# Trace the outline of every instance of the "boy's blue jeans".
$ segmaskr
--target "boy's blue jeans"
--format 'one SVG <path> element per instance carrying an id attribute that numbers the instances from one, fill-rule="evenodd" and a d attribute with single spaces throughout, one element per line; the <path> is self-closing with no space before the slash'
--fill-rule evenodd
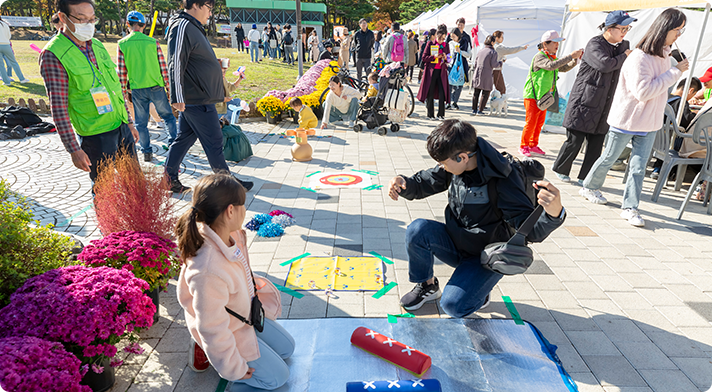
<path id="1" fill-rule="evenodd" d="M 442 290 L 440 305 L 447 314 L 456 318 L 462 318 L 478 310 L 485 302 L 487 296 L 503 275 L 493 272 L 482 267 L 479 257 L 462 258 L 446 230 L 445 224 L 431 220 L 417 219 L 406 228 L 406 245 L 409 262 L 409 280 L 414 283 L 423 283 L 434 276 L 433 266 L 435 257 L 455 269 L 447 284 Z"/>

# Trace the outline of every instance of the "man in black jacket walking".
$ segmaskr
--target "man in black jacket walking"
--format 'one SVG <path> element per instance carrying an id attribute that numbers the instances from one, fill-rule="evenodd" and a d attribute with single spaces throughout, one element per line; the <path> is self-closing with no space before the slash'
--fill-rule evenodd
<path id="1" fill-rule="evenodd" d="M 475 128 L 468 123 L 457 120 L 445 120 L 428 137 L 427 146 L 430 156 L 439 163 L 435 168 L 421 171 L 410 177 L 396 176 L 390 181 L 389 196 L 396 201 L 400 195 L 408 200 L 421 199 L 446 191 L 448 192 L 448 205 L 445 210 L 445 223 L 416 218 L 408 227 L 406 233 L 406 248 L 409 260 L 409 279 L 416 284 L 414 289 L 401 298 L 401 305 L 407 310 L 418 310 L 423 304 L 441 298 L 440 305 L 447 314 L 453 317 L 464 317 L 487 305 L 490 291 L 503 276 L 482 267 L 479 254 L 490 243 L 508 241 L 511 235 L 510 227 L 518 228 L 534 210 L 521 177 L 501 154 L 484 139 L 477 137 Z M 565 216 L 558 189 L 546 181 L 538 181 L 538 203 L 544 207 L 544 211 L 527 237 L 527 241 L 540 242 L 563 223 Z M 434 257 L 456 269 L 442 293 L 433 271 Z"/>
<path id="2" fill-rule="evenodd" d="M 181 193 L 190 189 L 182 185 L 178 178 L 180 164 L 190 148 L 199 138 L 213 172 L 230 172 L 223 153 L 222 132 L 215 104 L 224 100 L 225 94 L 223 83 L 222 68 L 207 38 L 202 25 L 208 22 L 215 0 L 183 0 L 184 10 L 172 17 L 169 23 L 167 36 L 169 61 L 168 66 L 170 82 L 172 106 L 180 112 L 177 137 L 169 149 L 165 167 L 171 182 L 171 188 L 173 192 Z M 239 181 L 248 191 L 253 187 L 253 182 Z"/>
<path id="3" fill-rule="evenodd" d="M 354 43 L 356 58 L 355 62 L 357 73 L 357 79 L 361 80 L 363 70 L 368 68 L 371 63 L 371 54 L 375 39 L 373 32 L 368 29 L 368 23 L 364 18 L 359 21 L 360 30 L 354 35 Z"/>

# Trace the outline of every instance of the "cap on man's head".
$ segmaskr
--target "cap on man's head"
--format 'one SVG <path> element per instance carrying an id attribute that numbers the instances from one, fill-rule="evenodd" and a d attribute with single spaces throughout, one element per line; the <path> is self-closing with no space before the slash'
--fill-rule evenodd
<path id="1" fill-rule="evenodd" d="M 541 42 L 548 42 L 546 41 L 560 42 L 565 40 L 565 38 L 560 37 L 558 33 L 554 30 L 551 30 L 546 32 L 542 35 L 540 43 Z"/>
<path id="2" fill-rule="evenodd" d="M 143 14 L 137 11 L 132 11 L 128 13 L 127 18 L 127 22 L 130 23 L 138 23 L 145 24 L 146 20 Z"/>
<path id="3" fill-rule="evenodd" d="M 627 12 L 618 10 L 620 11 L 614 11 L 609 13 L 606 18 L 605 23 L 606 26 L 617 25 L 626 26 L 633 22 L 638 20 L 630 16 Z"/>
<path id="4" fill-rule="evenodd" d="M 699 78 L 700 82 L 705 83 L 710 82 L 708 81 L 712 80 L 712 67 L 710 67 L 705 73 L 702 77 Z"/>
<path id="5" fill-rule="evenodd" d="M 257 29 L 257 25 L 253 23 L 252 25 L 252 29 Z"/>

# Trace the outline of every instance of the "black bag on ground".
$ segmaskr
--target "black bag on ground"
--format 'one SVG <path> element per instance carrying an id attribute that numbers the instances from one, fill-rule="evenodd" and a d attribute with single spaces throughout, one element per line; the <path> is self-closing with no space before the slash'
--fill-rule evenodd
<path id="1" fill-rule="evenodd" d="M 524 181 L 525 191 L 535 209 L 507 242 L 498 242 L 487 245 L 480 255 L 480 261 L 484 268 L 505 275 L 512 275 L 524 273 L 533 262 L 533 252 L 527 245 L 526 238 L 543 212 L 543 207 L 537 204 L 537 195 L 538 191 L 533 185 L 536 181 L 543 180 L 545 172 L 544 166 L 538 161 L 531 159 L 520 160 L 508 153 L 502 152 L 503 156 L 509 161 L 512 168 L 512 175 L 518 175 Z M 495 182 L 489 182 L 489 194 L 495 196 L 490 198 L 493 207 L 501 218 L 501 212 L 497 206 L 497 194 Z"/>
<path id="2" fill-rule="evenodd" d="M 239 126 L 227 124 L 222 127 L 223 141 L 223 151 L 226 160 L 237 162 L 241 161 L 253 155 L 253 151 L 249 140 L 244 134 Z"/>
<path id="3" fill-rule="evenodd" d="M 47 122 L 42 122 L 31 126 L 25 129 L 28 136 L 33 136 L 39 134 L 53 132 L 57 130 L 54 124 Z"/>
<path id="4" fill-rule="evenodd" d="M 41 118 L 28 108 L 14 106 L 10 106 L 0 110 L 0 122 L 12 127 L 20 125 L 24 128 L 26 128 L 42 122 Z"/>

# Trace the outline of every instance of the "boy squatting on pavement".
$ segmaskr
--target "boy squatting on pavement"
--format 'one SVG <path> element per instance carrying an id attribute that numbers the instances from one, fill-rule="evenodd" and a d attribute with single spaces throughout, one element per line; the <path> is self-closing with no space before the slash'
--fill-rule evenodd
<path id="1" fill-rule="evenodd" d="M 490 243 L 506 241 L 513 235 L 510 228 L 518 228 L 534 210 L 521 177 L 516 174 L 506 158 L 484 139 L 478 137 L 475 128 L 468 123 L 457 120 L 445 120 L 427 138 L 427 148 L 430 155 L 439 164 L 433 168 L 419 171 L 410 177 L 399 175 L 390 180 L 389 195 L 395 201 L 401 196 L 408 200 L 422 199 L 444 191 L 448 191 L 448 204 L 445 210 L 445 223 L 418 218 L 408 226 L 406 233 L 406 245 L 409 263 L 409 280 L 417 285 L 401 299 L 401 305 L 407 310 L 419 309 L 423 304 L 441 298 L 440 305 L 447 314 L 453 317 L 465 317 L 488 304 L 490 292 L 503 275 L 484 268 L 480 261 L 480 252 Z M 538 203 L 545 208 L 528 237 L 528 242 L 541 242 L 552 232 L 563 224 L 566 214 L 561 202 L 559 190 L 547 181 L 537 181 Z M 433 271 L 434 257 L 456 269 L 442 292 Z M 496 189 L 496 195 L 490 195 L 488 189 Z M 492 205 L 492 197 L 496 202 L 496 209 Z"/>

